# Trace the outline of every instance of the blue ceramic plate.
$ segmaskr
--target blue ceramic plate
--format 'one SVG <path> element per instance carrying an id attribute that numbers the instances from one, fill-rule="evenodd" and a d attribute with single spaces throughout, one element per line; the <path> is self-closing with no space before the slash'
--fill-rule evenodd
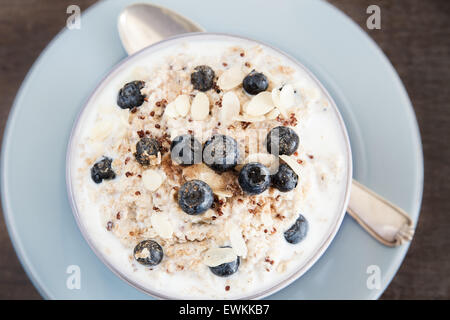
<path id="1" fill-rule="evenodd" d="M 82 14 L 80 30 L 64 30 L 53 40 L 33 66 L 17 95 L 4 136 L 1 163 L 2 200 L 6 222 L 15 248 L 27 273 L 44 298 L 59 299 L 151 299 L 146 295 L 128 285 L 113 274 L 91 251 L 77 227 L 68 202 L 65 179 L 65 155 L 70 132 L 77 115 L 92 91 L 111 68 L 126 56 L 116 30 L 117 17 L 122 8 L 132 2 L 125 0 L 102 1 Z M 378 47 L 350 20 L 327 3 L 316 0 L 285 0 L 262 5 L 256 0 L 230 0 L 225 2 L 194 0 L 167 0 L 155 2 L 173 9 L 197 22 L 209 31 L 236 34 L 262 41 L 279 48 L 295 57 L 315 74 L 333 97 L 345 121 L 350 137 L 353 153 L 354 177 L 380 194 L 408 211 L 415 222 L 418 218 L 423 188 L 423 159 L 418 127 L 410 101 L 394 69 Z M 276 299 L 373 299 L 379 297 L 397 271 L 408 249 L 407 245 L 392 249 L 379 244 L 350 218 L 346 217 L 335 239 L 323 256 L 306 274 L 286 288 L 270 297 Z M 367 286 L 372 265 L 378 266 L 380 282 L 379 287 Z M 80 270 L 80 289 L 70 286 L 74 270 Z"/>

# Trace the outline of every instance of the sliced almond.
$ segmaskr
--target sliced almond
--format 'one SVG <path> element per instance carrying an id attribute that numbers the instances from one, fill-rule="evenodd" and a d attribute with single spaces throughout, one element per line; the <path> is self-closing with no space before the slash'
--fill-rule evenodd
<path id="1" fill-rule="evenodd" d="M 235 93 L 231 91 L 225 93 L 222 98 L 222 106 L 220 109 L 220 121 L 226 125 L 234 121 L 235 117 L 239 116 L 240 108 L 240 103 L 239 99 Z"/>
<path id="2" fill-rule="evenodd" d="M 227 181 L 225 181 L 224 175 L 217 174 L 216 172 L 204 164 L 197 164 L 183 168 L 183 175 L 187 180 L 198 179 L 202 180 L 210 186 L 213 191 L 218 190 L 220 191 L 225 189 L 227 185 Z"/>
<path id="3" fill-rule="evenodd" d="M 249 103 L 246 108 L 246 113 L 251 116 L 258 117 L 258 116 L 262 116 L 271 111 L 275 106 L 272 99 L 272 95 L 271 92 L 270 92 L 265 91 L 260 93 L 254 97 L 252 99 Z"/>
<path id="4" fill-rule="evenodd" d="M 229 198 L 233 197 L 233 193 L 229 191 L 223 190 L 214 190 L 213 188 L 213 193 L 217 195 L 219 197 L 225 198 Z"/>
<path id="5" fill-rule="evenodd" d="M 205 252 L 203 260 L 204 264 L 205 264 L 210 267 L 215 267 L 222 264 L 231 262 L 236 260 L 237 259 L 237 255 L 236 254 L 232 248 L 211 248 Z"/>
<path id="6" fill-rule="evenodd" d="M 190 105 L 190 99 L 188 95 L 182 94 L 184 95 L 180 95 L 175 99 L 174 104 L 175 102 L 175 108 L 177 112 L 181 117 L 185 117 L 189 112 L 191 106 Z"/>
<path id="7" fill-rule="evenodd" d="M 157 190 L 161 185 L 163 181 L 163 177 L 157 170 L 150 169 L 146 170 L 142 173 L 142 180 L 145 188 L 152 192 Z"/>
<path id="8" fill-rule="evenodd" d="M 259 162 L 264 165 L 268 167 L 273 165 L 273 163 L 277 160 L 275 155 L 267 153 L 255 153 L 248 155 L 248 156 L 245 160 L 246 163 L 253 162 Z"/>
<path id="9" fill-rule="evenodd" d="M 234 225 L 230 228 L 229 233 L 230 242 L 232 247 L 232 248 L 237 256 L 241 256 L 241 257 L 245 258 L 247 254 L 247 247 L 245 241 L 242 236 L 242 232 L 238 226 Z"/>
<path id="10" fill-rule="evenodd" d="M 191 111 L 191 115 L 193 120 L 202 120 L 206 119 L 209 114 L 209 111 L 210 103 L 207 95 L 202 92 L 199 92 L 195 97 L 192 102 Z"/>
<path id="11" fill-rule="evenodd" d="M 236 170 L 241 170 L 244 165 L 251 162 L 258 162 L 262 164 L 268 168 L 271 173 L 275 173 L 277 171 L 278 165 L 277 157 L 275 155 L 267 153 L 254 153 L 249 155 L 245 158 L 245 159 L 243 163 L 236 166 Z"/>
<path id="12" fill-rule="evenodd" d="M 280 93 L 280 89 L 278 88 L 274 88 L 276 89 L 273 89 L 271 94 L 272 98 L 272 100 L 275 106 L 284 117 L 287 117 L 288 115 L 287 111 L 281 104 Z"/>
<path id="13" fill-rule="evenodd" d="M 173 102 L 168 103 L 165 108 L 164 115 L 167 115 L 168 117 L 175 118 L 179 116 L 179 115 L 176 109 L 176 105 L 175 101 L 171 101 Z"/>
<path id="14" fill-rule="evenodd" d="M 167 217 L 164 213 L 156 213 L 158 214 L 153 214 L 151 217 L 151 223 L 154 229 L 158 234 L 161 238 L 163 238 L 167 239 L 172 237 L 173 232 L 173 228 L 170 222 Z"/>
<path id="15" fill-rule="evenodd" d="M 286 110 L 288 110 L 293 107 L 295 106 L 295 95 L 293 86 L 289 84 L 285 84 L 280 92 L 280 103 L 282 107 Z"/>
<path id="16" fill-rule="evenodd" d="M 224 175 L 217 174 L 216 172 L 204 164 L 196 164 L 191 166 L 190 166 L 183 169 L 183 177 L 188 180 L 199 179 L 203 181 L 208 184 L 211 188 L 214 194 L 222 198 L 230 198 L 234 194 L 226 190 L 228 182 Z"/>
<path id="17" fill-rule="evenodd" d="M 277 87 L 273 89 L 271 93 L 273 103 L 274 103 L 276 107 L 279 107 L 280 105 L 280 92 L 282 87 Z"/>
<path id="18" fill-rule="evenodd" d="M 280 159 L 282 159 L 300 178 L 302 168 L 298 162 L 297 163 L 296 159 L 290 156 L 284 155 L 280 155 Z"/>
<path id="19" fill-rule="evenodd" d="M 223 73 L 219 78 L 217 83 L 219 87 L 223 90 L 230 90 L 236 87 L 241 84 L 245 76 L 245 74 L 243 70 L 242 69 L 241 65 L 236 65 L 225 71 Z"/>

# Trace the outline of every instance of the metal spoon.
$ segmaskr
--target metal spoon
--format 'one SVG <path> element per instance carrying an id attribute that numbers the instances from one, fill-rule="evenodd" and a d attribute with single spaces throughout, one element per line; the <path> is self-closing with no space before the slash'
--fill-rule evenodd
<path id="1" fill-rule="evenodd" d="M 175 35 L 192 32 L 204 32 L 205 30 L 197 24 L 190 20 L 169 9 L 151 4 L 147 4 L 142 3 L 128 6 L 119 14 L 118 25 L 119 36 L 126 51 L 130 55 L 154 43 Z"/>
<path id="2" fill-rule="evenodd" d="M 121 13 L 118 20 L 118 30 L 123 45 L 128 54 L 132 54 L 154 43 L 178 34 L 193 32 L 202 32 L 206 30 L 190 20 L 169 9 L 149 4 L 134 4 L 125 8 Z M 414 233 L 413 222 L 405 211 L 391 203 L 366 187 L 353 180 L 351 194 L 347 212 L 367 231 L 376 239 L 387 246 L 394 247 L 411 240 Z"/>

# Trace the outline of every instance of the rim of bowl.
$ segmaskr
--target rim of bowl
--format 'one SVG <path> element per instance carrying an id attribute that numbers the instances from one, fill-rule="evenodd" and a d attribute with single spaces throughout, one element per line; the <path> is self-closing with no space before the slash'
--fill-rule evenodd
<path id="1" fill-rule="evenodd" d="M 352 180 L 352 156 L 350 142 L 347 130 L 344 121 L 334 100 L 322 84 L 311 71 L 295 58 L 281 50 L 264 42 L 241 36 L 225 33 L 203 32 L 196 32 L 177 35 L 163 40 L 144 48 L 125 58 L 114 66 L 102 79 L 89 96 L 78 113 L 73 125 L 69 138 L 68 148 L 66 154 L 66 187 L 71 208 L 79 229 L 91 249 L 96 255 L 114 274 L 127 283 L 137 289 L 157 299 L 183 299 L 178 297 L 166 295 L 147 288 L 141 285 L 128 277 L 107 260 L 101 251 L 98 250 L 94 242 L 86 230 L 80 217 L 73 190 L 71 172 L 72 157 L 74 145 L 74 137 L 80 125 L 80 120 L 82 116 L 95 97 L 115 74 L 125 65 L 130 61 L 153 51 L 158 51 L 159 47 L 170 43 L 193 38 L 213 38 L 213 40 L 227 39 L 251 42 L 268 48 L 274 51 L 304 71 L 320 89 L 329 101 L 337 117 L 345 142 L 347 161 L 346 189 L 340 205 L 340 214 L 336 217 L 335 222 L 327 236 L 313 255 L 309 257 L 307 261 L 287 277 L 273 286 L 269 288 L 253 294 L 235 299 L 262 299 L 281 290 L 299 278 L 310 269 L 323 254 L 329 246 L 339 230 L 346 212 L 349 200 Z"/>

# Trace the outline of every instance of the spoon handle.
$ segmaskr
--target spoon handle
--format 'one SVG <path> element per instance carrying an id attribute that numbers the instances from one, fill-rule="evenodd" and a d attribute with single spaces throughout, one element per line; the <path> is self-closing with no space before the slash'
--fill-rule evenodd
<path id="1" fill-rule="evenodd" d="M 363 185 L 353 179 L 351 194 L 347 212 L 367 231 L 376 239 L 387 246 L 394 247 L 411 240 L 414 234 L 413 222 L 405 211 L 391 203 Z"/>

